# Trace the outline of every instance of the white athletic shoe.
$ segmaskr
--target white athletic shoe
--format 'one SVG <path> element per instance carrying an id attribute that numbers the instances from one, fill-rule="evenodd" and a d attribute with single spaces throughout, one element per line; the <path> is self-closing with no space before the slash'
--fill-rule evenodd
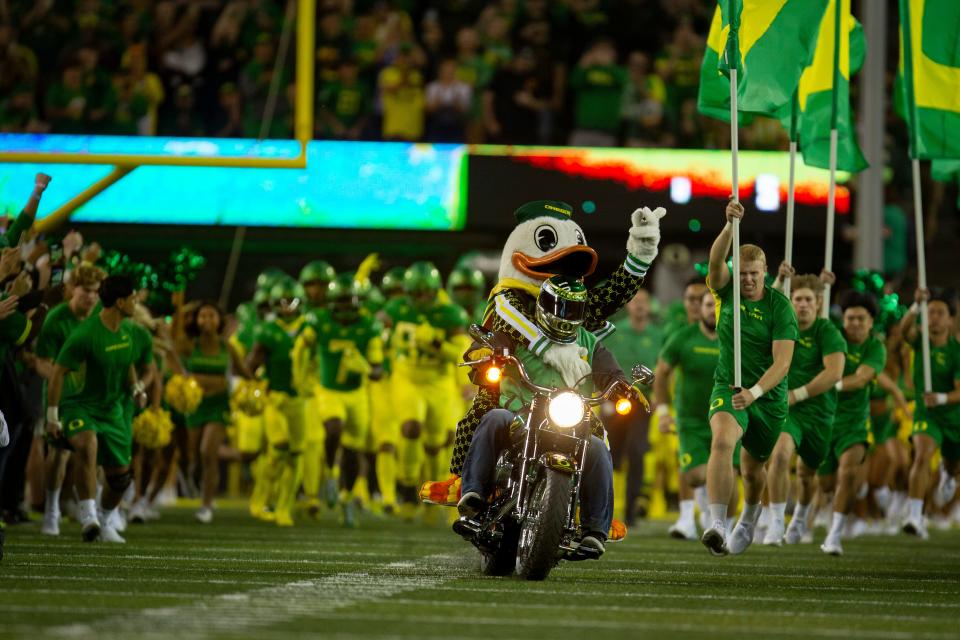
<path id="1" fill-rule="evenodd" d="M 866 522 L 861 518 L 856 518 L 849 521 L 843 536 L 844 539 L 855 539 L 861 537 L 866 533 L 867 527 Z"/>
<path id="2" fill-rule="evenodd" d="M 204 524 L 208 524 L 212 523 L 213 519 L 213 510 L 208 507 L 201 507 L 195 514 L 195 519 L 200 523 Z"/>
<path id="3" fill-rule="evenodd" d="M 828 536 L 820 548 L 825 553 L 829 555 L 838 556 L 843 555 L 843 548 L 839 536 L 835 539 L 829 536 Z"/>
<path id="4" fill-rule="evenodd" d="M 762 545 L 780 547 L 783 543 L 785 534 L 783 521 L 772 518 L 770 524 L 762 541 Z"/>
<path id="5" fill-rule="evenodd" d="M 99 538 L 101 531 L 101 525 L 98 519 L 94 515 L 93 519 L 89 519 L 81 523 L 81 531 L 82 539 L 87 542 L 94 542 Z"/>
<path id="6" fill-rule="evenodd" d="M 112 512 L 108 523 L 110 527 L 121 533 L 125 532 L 127 525 L 127 520 L 121 509 L 117 508 Z"/>
<path id="7" fill-rule="evenodd" d="M 105 525 L 100 528 L 99 540 L 104 542 L 124 544 L 126 541 L 115 528 L 109 525 Z"/>
<path id="8" fill-rule="evenodd" d="M 724 556 L 728 554 L 726 543 L 726 529 L 723 521 L 717 519 L 709 528 L 705 530 L 701 538 L 701 542 L 710 552 L 713 556 Z"/>
<path id="9" fill-rule="evenodd" d="M 805 519 L 794 517 L 788 526 L 783 539 L 784 543 L 791 545 L 802 543 L 804 537 L 807 532 Z"/>
<path id="10" fill-rule="evenodd" d="M 44 535 L 53 536 L 59 536 L 60 532 L 59 524 L 60 520 L 60 514 L 57 512 L 50 513 L 45 511 L 40 532 Z"/>
<path id="11" fill-rule="evenodd" d="M 727 540 L 727 549 L 730 554 L 735 555 L 742 554 L 751 544 L 755 537 L 754 526 L 746 524 L 741 520 L 737 524 L 730 535 Z"/>
<path id="12" fill-rule="evenodd" d="M 696 523 L 692 520 L 678 520 L 667 530 L 671 538 L 690 541 L 695 541 L 699 539 Z"/>
<path id="13" fill-rule="evenodd" d="M 154 521 L 160 519 L 160 513 L 150 505 L 146 498 L 140 498 L 131 508 L 129 514 L 129 521 L 134 523 L 141 524 L 145 523 L 149 521 Z"/>
<path id="14" fill-rule="evenodd" d="M 923 540 L 930 538 L 923 520 L 916 520 L 908 517 L 903 523 L 901 529 L 903 533 L 915 536 Z"/>
<path id="15" fill-rule="evenodd" d="M 814 532 L 811 530 L 806 530 L 802 536 L 800 542 L 803 544 L 814 544 Z"/>
<path id="16" fill-rule="evenodd" d="M 325 483 L 324 488 L 324 498 L 329 508 L 334 508 L 339 503 L 339 492 L 336 479 L 332 478 L 328 478 Z"/>
<path id="17" fill-rule="evenodd" d="M 941 508 L 952 501 L 956 492 L 957 484 L 955 478 L 947 473 L 941 462 L 939 482 L 937 487 L 933 494 L 933 500 L 934 504 L 937 508 Z"/>
<path id="18" fill-rule="evenodd" d="M 70 498 L 62 500 L 62 515 L 75 522 L 80 522 L 79 507 L 77 500 Z"/>

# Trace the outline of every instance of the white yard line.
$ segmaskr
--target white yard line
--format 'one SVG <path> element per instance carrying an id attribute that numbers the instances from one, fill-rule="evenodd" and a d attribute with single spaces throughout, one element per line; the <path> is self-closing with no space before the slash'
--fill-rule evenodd
<path id="1" fill-rule="evenodd" d="M 257 635 L 254 630 L 279 624 L 301 617 L 310 617 L 320 614 L 339 614 L 338 610 L 357 604 L 389 598 L 400 593 L 438 586 L 467 573 L 462 556 L 441 555 L 424 557 L 412 562 L 401 562 L 369 567 L 366 571 L 335 574 L 314 579 L 306 579 L 254 590 L 206 597 L 190 605 L 143 609 L 85 623 L 60 626 L 45 631 L 49 636 L 82 638 L 95 637 L 99 640 L 128 638 L 134 634 L 139 638 L 201 638 L 224 633 L 241 636 Z"/>

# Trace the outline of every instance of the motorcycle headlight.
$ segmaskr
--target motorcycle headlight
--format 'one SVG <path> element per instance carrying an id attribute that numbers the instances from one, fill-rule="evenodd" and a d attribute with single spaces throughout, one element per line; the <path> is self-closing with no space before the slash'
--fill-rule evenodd
<path id="1" fill-rule="evenodd" d="M 585 407 L 581 398 L 576 394 L 572 392 L 563 392 L 550 399 L 547 409 L 548 415 L 550 420 L 555 426 L 563 428 L 572 428 L 579 424 L 583 419 L 585 412 Z"/>

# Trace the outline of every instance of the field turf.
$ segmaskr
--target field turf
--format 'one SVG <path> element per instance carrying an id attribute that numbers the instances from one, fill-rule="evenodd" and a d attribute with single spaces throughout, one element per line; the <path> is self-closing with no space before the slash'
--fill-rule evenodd
<path id="1" fill-rule="evenodd" d="M 38 524 L 8 528 L 6 557 L 0 566 L 0 638 L 198 638 L 252 637 L 278 640 L 299 637 L 346 638 L 577 638 L 619 637 L 682 638 L 960 638 L 960 531 L 934 532 L 927 543 L 905 538 L 870 537 L 846 542 L 846 556 L 826 557 L 813 545 L 777 549 L 753 547 L 742 557 L 712 558 L 701 545 L 666 539 L 666 523 L 648 523 L 632 531 L 627 540 L 610 546 L 602 561 L 561 564 L 545 582 L 529 583 L 510 578 L 484 578 L 476 572 L 474 551 L 446 528 L 366 517 L 359 529 L 343 530 L 332 514 L 287 530 L 253 521 L 239 508 L 219 510 L 212 526 L 196 525 L 188 508 L 169 509 L 161 521 L 128 529 L 126 546 L 81 543 L 77 524 L 65 524 L 60 539 L 41 537 Z"/>

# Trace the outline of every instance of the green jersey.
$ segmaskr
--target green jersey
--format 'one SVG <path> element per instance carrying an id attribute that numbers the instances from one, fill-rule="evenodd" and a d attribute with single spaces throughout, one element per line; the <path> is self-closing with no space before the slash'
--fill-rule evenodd
<path id="1" fill-rule="evenodd" d="M 664 332 L 660 326 L 649 323 L 644 330 L 638 331 L 631 326 L 628 320 L 616 324 L 616 330 L 602 341 L 605 347 L 613 354 L 620 365 L 625 371 L 629 371 L 633 365 L 639 363 L 653 368 L 664 341 Z"/>
<path id="2" fill-rule="evenodd" d="M 563 388 L 567 387 L 560 372 L 543 361 L 542 357 L 536 355 L 524 346 L 519 346 L 514 354 L 522 363 L 531 381 L 541 386 Z M 507 365 L 500 387 L 500 407 L 516 412 L 529 403 L 533 395 L 531 391 L 515 381 L 517 373 L 514 365 Z M 586 350 L 585 360 L 592 365 L 594 353 L 598 340 L 594 334 L 581 327 L 577 335 L 577 343 Z M 584 395 L 590 395 L 593 391 L 593 380 L 591 375 L 583 381 L 577 391 Z"/>
<path id="3" fill-rule="evenodd" d="M 660 354 L 664 362 L 677 370 L 676 384 L 674 392 L 674 405 L 678 422 L 681 426 L 691 423 L 706 423 L 715 372 L 720 355 L 719 339 L 706 336 L 698 323 L 689 325 L 673 334 L 667 341 Z"/>
<path id="4" fill-rule="evenodd" d="M 146 328 L 134 321 L 127 319 L 122 322 L 131 332 L 134 342 L 134 364 L 138 373 L 143 371 L 150 363 L 154 359 L 153 342 L 153 338 L 150 332 Z"/>
<path id="5" fill-rule="evenodd" d="M 878 339 L 871 335 L 862 344 L 855 344 L 847 340 L 847 353 L 844 368 L 843 376 L 846 377 L 854 374 L 861 365 L 866 365 L 874 369 L 874 375 L 883 371 L 886 361 L 886 350 L 884 344 Z M 862 388 L 851 391 L 841 390 L 838 394 L 837 407 L 834 421 L 834 425 L 854 425 L 866 423 L 869 417 L 870 383 Z"/>
<path id="6" fill-rule="evenodd" d="M 951 335 L 944 346 L 936 347 L 930 344 L 931 388 L 934 393 L 949 393 L 955 389 L 956 381 L 960 381 L 960 343 Z M 950 425 L 960 428 L 960 402 L 927 408 L 922 401 L 922 393 L 924 386 L 922 348 L 921 342 L 922 338 L 918 338 L 912 345 L 917 356 L 913 359 L 913 379 L 918 398 L 915 411 L 914 421 L 932 420 L 944 425 Z"/>
<path id="7" fill-rule="evenodd" d="M 109 415 L 116 411 L 130 394 L 130 366 L 136 361 L 135 340 L 128 323 L 121 322 L 117 331 L 111 331 L 103 323 L 98 313 L 78 325 L 68 337 L 57 358 L 56 363 L 77 374 L 75 380 L 75 393 L 60 400 L 64 414 L 69 409 L 77 410 L 89 416 Z"/>
<path id="8" fill-rule="evenodd" d="M 364 312 L 355 322 L 345 325 L 332 319 L 329 315 L 319 316 L 315 326 L 320 372 L 320 381 L 324 388 L 340 391 L 348 391 L 357 389 L 364 383 L 365 375 L 353 369 L 350 365 L 352 355 L 359 354 L 372 366 L 379 365 L 383 363 L 383 347 L 381 339 L 382 325 L 371 316 Z"/>
<path id="9" fill-rule="evenodd" d="M 254 332 L 254 344 L 260 344 L 266 350 L 265 373 L 271 391 L 283 392 L 291 395 L 295 393 L 293 386 L 293 365 L 291 353 L 296 339 L 306 326 L 306 318 L 301 315 L 288 322 L 280 318 L 270 322 L 265 322 L 258 324 Z"/>
<path id="10" fill-rule="evenodd" d="M 778 340 L 796 340 L 798 336 L 798 327 L 795 313 L 789 300 L 780 292 L 770 287 L 764 287 L 763 297 L 755 302 L 741 296 L 741 358 L 742 388 L 750 388 L 756 384 L 773 362 L 772 343 Z M 715 377 L 715 383 L 730 386 L 734 385 L 733 322 L 733 285 L 732 280 L 719 290 L 715 290 L 718 317 L 717 330 L 720 347 L 720 355 Z M 766 403 L 783 403 L 786 407 L 787 397 L 787 380 L 786 376 L 776 387 L 767 391 L 761 399 Z"/>
<path id="11" fill-rule="evenodd" d="M 30 320 L 22 313 L 16 311 L 9 316 L 0 320 L 0 360 L 4 359 L 8 350 L 12 346 L 19 346 L 23 344 L 29 336 L 32 325 Z M 0 296 L 0 300 L 4 299 L 8 296 Z"/>
<path id="12" fill-rule="evenodd" d="M 41 328 L 36 345 L 36 353 L 38 357 L 55 361 L 67 339 L 76 327 L 84 321 L 73 314 L 68 303 L 61 303 L 52 309 L 47 315 Z M 76 374 L 65 375 L 61 396 L 65 398 L 75 393 Z"/>
<path id="13" fill-rule="evenodd" d="M 383 310 L 393 323 L 390 341 L 391 356 L 396 369 L 406 368 L 407 372 L 413 372 L 429 376 L 449 372 L 449 363 L 442 358 L 433 341 L 426 343 L 418 342 L 417 337 L 418 328 L 428 325 L 434 328 L 436 339 L 447 340 L 453 333 L 465 329 L 469 323 L 469 319 L 465 311 L 457 305 L 436 301 L 425 307 L 416 307 L 409 298 L 402 296 L 388 302 Z"/>
<path id="14" fill-rule="evenodd" d="M 788 388 L 793 389 L 809 384 L 823 369 L 823 358 L 832 353 L 846 353 L 846 342 L 841 333 L 830 320 L 818 317 L 809 328 L 800 331 L 788 375 Z M 810 416 L 812 420 L 818 421 L 825 419 L 831 422 L 837 406 L 837 392 L 833 387 L 826 392 L 790 407 L 790 413 L 802 413 Z"/>

